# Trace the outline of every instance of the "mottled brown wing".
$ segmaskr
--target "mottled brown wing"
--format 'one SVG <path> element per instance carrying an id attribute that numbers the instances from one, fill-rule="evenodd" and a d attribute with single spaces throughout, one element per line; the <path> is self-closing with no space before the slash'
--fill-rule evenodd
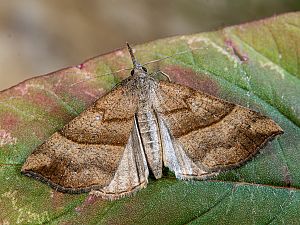
<path id="1" fill-rule="evenodd" d="M 177 177 L 184 179 L 197 178 L 204 178 L 210 176 L 227 169 L 237 167 L 257 153 L 260 148 L 269 140 L 273 137 L 283 132 L 282 130 L 275 122 L 259 113 L 246 108 L 217 98 L 174 83 L 160 82 L 157 97 L 158 101 L 155 106 L 158 112 L 164 155 L 164 164 L 174 171 Z"/>
<path id="2" fill-rule="evenodd" d="M 118 184 L 118 178 L 115 177 L 122 160 L 134 164 L 140 164 L 144 174 L 140 175 L 144 177 L 147 175 L 143 166 L 144 164 L 142 155 L 137 157 L 138 162 L 135 162 L 136 158 L 132 160 L 132 139 L 137 139 L 134 127 L 134 117 L 137 105 L 137 99 L 132 95 L 124 87 L 120 86 L 98 100 L 90 107 L 85 111 L 66 125 L 61 131 L 54 134 L 28 157 L 22 168 L 23 173 L 46 182 L 59 191 L 74 193 L 84 192 L 93 189 L 100 189 L 105 192 L 104 188 L 110 185 L 110 190 L 119 191 L 112 188 L 112 181 Z M 144 182 L 146 178 L 132 183 L 132 188 L 129 184 L 127 189 L 121 191 L 129 191 Z M 128 169 L 128 165 L 123 169 L 127 170 L 131 169 L 130 173 L 133 178 L 134 174 L 140 172 L 136 165 L 132 168 Z M 124 157 L 124 152 L 131 155 Z M 112 199 L 114 193 L 109 193 Z"/>

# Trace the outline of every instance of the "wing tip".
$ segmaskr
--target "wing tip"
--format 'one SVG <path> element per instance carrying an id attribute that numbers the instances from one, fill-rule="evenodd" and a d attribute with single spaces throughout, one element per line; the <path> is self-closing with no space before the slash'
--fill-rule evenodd
<path id="1" fill-rule="evenodd" d="M 265 138 L 263 142 L 258 146 L 256 148 L 250 155 L 242 160 L 233 164 L 228 165 L 224 166 L 224 165 L 210 169 L 209 170 L 210 172 L 214 172 L 223 173 L 228 171 L 234 169 L 238 168 L 244 165 L 255 158 L 258 154 L 259 155 L 264 147 L 273 140 L 279 137 L 277 136 L 280 135 L 284 133 L 284 131 L 278 126 L 280 129 L 276 130 L 278 131 L 272 133 L 272 134 Z"/>

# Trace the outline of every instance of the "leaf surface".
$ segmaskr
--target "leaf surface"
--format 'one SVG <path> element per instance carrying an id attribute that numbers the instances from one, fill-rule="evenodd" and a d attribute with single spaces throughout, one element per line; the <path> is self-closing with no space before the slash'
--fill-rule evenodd
<path id="1" fill-rule="evenodd" d="M 147 188 L 130 197 L 111 202 L 101 200 L 87 194 L 73 195 L 59 193 L 42 183 L 20 174 L 20 169 L 25 160 L 36 147 L 124 78 L 130 75 L 131 62 L 126 49 L 121 49 L 89 60 L 79 65 L 25 81 L 0 93 L 0 224 L 163 224 L 300 224 L 300 218 L 300 60 L 300 13 L 288 13 L 280 16 L 245 24 L 225 28 L 215 32 L 173 37 L 135 46 L 137 58 L 143 63 L 147 63 L 148 71 L 153 72 L 160 70 L 168 74 L 173 81 L 250 108 L 258 111 L 270 117 L 282 127 L 285 133 L 268 144 L 254 159 L 237 169 L 223 173 L 211 180 L 190 182 L 176 180 L 173 174 L 166 172 L 165 177 L 159 180 L 151 180 Z"/>

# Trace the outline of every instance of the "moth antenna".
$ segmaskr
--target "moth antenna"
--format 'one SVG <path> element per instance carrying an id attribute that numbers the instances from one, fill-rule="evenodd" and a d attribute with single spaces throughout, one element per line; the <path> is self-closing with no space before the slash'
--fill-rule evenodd
<path id="1" fill-rule="evenodd" d="M 130 68 L 125 68 L 123 69 L 122 69 L 111 72 L 98 75 L 94 75 L 89 77 L 73 83 L 68 86 L 68 87 L 72 87 L 82 83 L 87 82 L 91 80 L 97 79 L 97 78 L 106 76 L 111 75 L 114 77 L 116 77 L 116 75 L 114 75 L 123 71 L 129 71 L 132 69 Z M 71 72 L 70 74 L 72 74 Z"/>
<path id="2" fill-rule="evenodd" d="M 120 72 L 126 70 L 130 70 L 133 68 L 124 68 L 126 69 L 122 69 L 112 72 L 99 75 L 97 75 L 84 79 L 81 80 L 70 85 L 68 86 L 71 87 L 75 86 L 77 85 L 91 80 L 96 79 L 103 76 L 109 75 Z M 199 48 L 195 48 L 191 50 L 184 51 L 178 52 L 168 56 L 164 57 L 160 59 L 149 61 L 143 64 L 143 66 L 161 61 L 165 60 L 166 59 L 171 58 L 174 56 L 189 53 L 187 52 L 192 52 L 194 51 L 204 49 L 201 47 Z M 138 65 L 142 66 L 137 61 L 134 56 L 133 51 L 131 47 L 128 42 L 126 42 L 130 55 L 131 56 L 134 67 L 134 68 L 138 67 Z M 169 81 L 169 78 L 168 79 Z"/>
<path id="3" fill-rule="evenodd" d="M 138 64 L 136 59 L 133 53 L 133 51 L 131 47 L 128 42 L 126 42 L 128 50 L 130 54 L 134 68 L 136 68 Z"/>

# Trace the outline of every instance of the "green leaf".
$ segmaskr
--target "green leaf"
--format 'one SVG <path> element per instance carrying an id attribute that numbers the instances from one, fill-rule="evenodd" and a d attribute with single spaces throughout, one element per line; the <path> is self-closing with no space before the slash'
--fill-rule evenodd
<path id="1" fill-rule="evenodd" d="M 45 184 L 20 174 L 20 168 L 30 153 L 53 133 L 81 112 L 89 105 L 130 74 L 130 70 L 122 70 L 131 67 L 130 59 L 126 49 L 119 50 L 87 61 L 83 64 L 25 81 L 0 93 L 0 224 L 162 224 L 300 224 L 300 69 L 300 13 L 290 13 L 284 15 L 237 26 L 225 28 L 220 31 L 168 38 L 136 46 L 136 56 L 142 63 L 146 63 L 149 71 L 161 70 L 169 74 L 173 81 L 250 108 L 257 110 L 270 117 L 282 127 L 285 133 L 268 144 L 254 159 L 237 169 L 229 171 L 207 181 L 178 181 L 171 173 L 159 180 L 151 180 L 147 188 L 130 197 L 111 202 L 98 199 L 87 194 L 75 195 L 63 194 L 55 191 Z"/>

